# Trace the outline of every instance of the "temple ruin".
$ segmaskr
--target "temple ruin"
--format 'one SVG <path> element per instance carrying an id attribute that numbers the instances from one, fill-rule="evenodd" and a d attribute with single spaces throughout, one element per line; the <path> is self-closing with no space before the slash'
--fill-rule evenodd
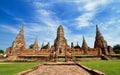
<path id="1" fill-rule="evenodd" d="M 98 27 L 98 25 L 96 25 L 96 35 L 94 44 L 94 48 L 91 48 L 88 46 L 84 36 L 83 35 L 83 40 L 82 47 L 78 47 L 80 46 L 78 45 L 75 47 L 72 41 L 71 46 L 71 48 L 68 44 L 67 41 L 64 36 L 64 29 L 62 25 L 59 26 L 57 30 L 57 35 L 55 41 L 54 39 L 54 44 L 50 46 L 50 45 L 49 41 L 48 44 L 44 45 L 44 41 L 41 47 L 40 49 L 38 45 L 38 40 L 36 36 L 36 38 L 32 48 L 31 49 L 27 48 L 26 49 L 26 45 L 24 37 L 24 25 L 22 25 L 22 27 L 18 34 L 16 38 L 13 42 L 10 48 L 9 46 L 6 50 L 6 54 L 8 57 L 11 56 L 36 56 L 36 57 L 40 55 L 46 55 L 50 56 L 48 55 L 53 54 L 55 53 L 57 57 L 60 55 L 73 55 L 77 54 L 82 55 L 103 55 L 101 54 L 108 55 L 114 53 L 111 47 L 107 45 L 107 43 L 101 33 Z"/>

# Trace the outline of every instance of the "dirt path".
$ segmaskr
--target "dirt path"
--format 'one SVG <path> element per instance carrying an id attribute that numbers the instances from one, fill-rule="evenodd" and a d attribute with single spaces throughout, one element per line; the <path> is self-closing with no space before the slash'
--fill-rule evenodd
<path id="1" fill-rule="evenodd" d="M 13 64 L 11 63 L 0 63 L 1 64 Z"/>
<path id="2" fill-rule="evenodd" d="M 43 65 L 38 68 L 38 69 L 27 74 L 25 75 L 92 75 L 90 74 L 82 68 L 76 65 Z"/>

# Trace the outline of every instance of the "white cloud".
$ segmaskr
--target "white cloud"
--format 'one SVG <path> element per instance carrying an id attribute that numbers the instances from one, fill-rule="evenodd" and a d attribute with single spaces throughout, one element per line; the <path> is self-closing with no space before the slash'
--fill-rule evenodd
<path id="1" fill-rule="evenodd" d="M 81 47 L 82 37 L 82 35 L 74 34 L 67 34 L 66 37 L 68 41 L 68 43 L 70 46 L 72 41 L 73 42 L 75 46 L 77 43 L 78 42 Z"/>
<path id="2" fill-rule="evenodd" d="M 93 0 L 86 0 L 81 2 L 77 2 L 78 8 L 79 11 L 83 13 L 75 19 L 77 22 L 76 22 L 77 28 L 86 27 L 86 26 L 89 26 L 93 24 L 92 22 L 95 18 L 94 18 L 97 13 L 100 12 L 102 9 L 104 9 L 104 6 L 107 6 L 107 4 L 109 4 L 111 2 L 107 0 L 100 0 L 98 1 L 98 0 L 93 1 Z M 81 3 L 84 3 L 84 5 L 81 7 L 81 5 L 80 5 Z M 78 4 L 79 4 L 79 5 Z"/>
<path id="3" fill-rule="evenodd" d="M 36 18 L 37 19 L 41 22 L 48 26 L 51 26 L 52 27 L 56 25 L 60 24 L 58 20 L 57 20 L 55 16 L 52 15 L 54 15 L 52 11 L 47 10 L 43 9 L 38 9 L 36 13 L 37 13 Z"/>
<path id="4" fill-rule="evenodd" d="M 22 23 L 24 23 L 24 20 L 21 18 L 16 17 L 14 18 L 13 19 Z"/>
<path id="5" fill-rule="evenodd" d="M 10 11 L 8 9 L 2 8 L 1 10 L 5 13 L 10 16 L 14 16 L 14 14 Z"/>
<path id="6" fill-rule="evenodd" d="M 36 9 L 37 8 L 38 9 L 48 7 L 53 6 L 51 4 L 47 3 L 42 3 L 38 1 L 34 1 L 32 2 Z"/>
<path id="7" fill-rule="evenodd" d="M 29 45 L 34 42 L 35 37 L 38 36 L 39 38 L 39 45 L 41 45 L 43 41 L 44 42 L 49 42 L 53 44 L 53 42 L 56 36 L 56 32 L 58 25 L 62 24 L 61 23 L 59 19 L 57 19 L 59 18 L 55 16 L 55 13 L 47 9 L 44 9 L 50 5 L 51 4 L 45 4 L 45 5 L 39 2 L 33 2 L 33 5 L 35 9 L 34 13 L 35 15 L 34 14 L 34 19 L 38 20 L 37 21 L 36 23 L 24 22 L 25 26 L 25 34 L 26 44 L 28 48 L 28 44 Z M 19 32 L 20 28 L 18 27 L 14 28 L 13 26 L 6 26 L 8 25 L 2 27 L 5 29 L 8 29 L 8 32 L 11 32 L 17 34 Z M 24 21 L 23 19 L 19 18 L 15 18 L 15 20 L 22 21 L 20 22 Z"/>
<path id="8" fill-rule="evenodd" d="M 9 32 L 10 31 L 12 33 L 17 34 L 18 30 L 17 28 L 9 26 L 10 25 L 0 25 L 1 28 L 2 26 L 2 30 L 6 32 L 8 31 Z"/>
<path id="9" fill-rule="evenodd" d="M 93 1 L 87 1 L 85 6 L 83 8 L 87 11 L 97 11 L 97 9 L 100 9 L 98 8 L 105 6 L 103 5 L 107 5 L 110 1 L 110 0 L 109 1 L 107 0 L 98 0 L 100 1 L 96 0 L 95 1 L 91 0 Z"/>
<path id="10" fill-rule="evenodd" d="M 61 21 L 58 16 L 57 17 L 56 12 L 51 11 L 53 10 L 48 9 L 53 6 L 52 3 L 42 3 L 38 1 L 32 2 L 33 4 L 34 10 L 36 10 L 32 12 L 35 14 L 33 17 L 38 23 L 37 22 L 35 23 L 25 22 L 24 21 L 24 19 L 18 18 L 14 18 L 17 20 L 25 23 L 25 34 L 26 44 L 27 46 L 34 42 L 35 37 L 38 36 L 39 44 L 40 47 L 43 42 L 48 43 L 46 42 L 50 42 L 52 46 L 55 38 L 56 38 L 57 30 L 58 25 L 63 24 L 64 24 L 62 19 Z M 94 0 L 96 1 L 90 0 L 74 0 L 76 1 L 71 0 L 69 1 L 62 1 L 64 2 L 68 2 L 75 3 L 79 6 L 74 8 L 77 9 L 78 9 L 81 14 L 72 21 L 76 21 L 73 27 L 80 28 L 92 25 L 94 23 L 91 21 L 95 20 L 94 16 L 105 6 L 106 6 L 111 2 L 107 0 Z M 118 24 L 120 23 L 120 22 L 119 18 L 115 19 L 112 19 L 108 21 L 104 22 L 101 22 L 99 27 L 101 30 L 101 32 L 105 38 L 108 42 L 108 44 L 113 45 L 114 45 L 120 42 L 119 40 L 119 36 L 120 28 Z M 69 46 L 73 41 L 76 46 L 77 41 L 81 47 L 82 42 L 82 35 L 80 34 L 75 34 L 74 31 L 69 29 L 68 26 L 69 25 L 63 25 L 65 32 L 65 36 L 68 41 Z M 6 29 L 10 32 L 17 34 L 20 29 L 21 26 L 19 27 L 10 26 L 6 25 L 7 26 L 2 26 L 6 31 Z M 89 36 L 90 34 L 85 35 L 86 41 L 88 44 L 88 46 L 93 47 L 95 38 L 94 35 L 95 35 L 95 31 L 93 36 Z M 60 1 L 56 1 L 54 2 L 58 2 Z M 67 21 L 69 22 L 68 19 Z M 67 23 L 70 24 L 72 23 Z M 82 4 L 83 2 L 83 6 Z M 119 17 L 118 15 L 117 17 Z M 116 27 L 118 28 L 115 28 Z"/>
<path id="11" fill-rule="evenodd" d="M 91 22 L 89 22 L 93 19 L 94 13 L 92 12 L 87 12 L 89 13 L 85 13 L 77 18 L 76 19 L 77 23 L 78 27 L 77 25 L 78 28 L 85 27 L 91 25 Z"/>
<path id="12" fill-rule="evenodd" d="M 57 16 L 56 17 L 55 12 L 52 11 L 47 8 L 52 6 L 52 4 L 48 3 L 42 3 L 38 1 L 35 2 L 33 2 L 33 3 L 35 10 L 35 14 L 37 15 L 34 15 L 37 21 L 38 20 L 40 23 L 41 21 L 44 25 L 48 26 L 53 27 L 54 30 L 54 26 L 55 28 L 57 24 L 58 25 L 61 23 Z"/>
<path id="13" fill-rule="evenodd" d="M 118 16 L 113 16 L 113 17 L 108 20 L 109 21 L 102 22 L 99 26 L 99 28 L 106 41 L 109 43 L 107 44 L 113 46 L 120 43 L 120 39 L 119 41 L 120 37 L 120 25 L 119 27 L 120 22 L 119 21 L 120 17 Z"/>

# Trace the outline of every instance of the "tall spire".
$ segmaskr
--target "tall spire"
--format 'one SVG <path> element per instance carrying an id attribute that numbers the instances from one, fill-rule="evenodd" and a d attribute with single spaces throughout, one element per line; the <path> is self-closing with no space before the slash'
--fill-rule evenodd
<path id="1" fill-rule="evenodd" d="M 62 25 L 61 24 L 58 28 L 57 33 L 57 37 L 64 37 L 64 30 Z"/>
<path id="2" fill-rule="evenodd" d="M 98 25 L 96 25 L 96 36 L 95 41 L 94 48 L 101 48 L 102 47 L 102 43 L 100 42 L 104 41 L 104 37 L 102 35 L 99 30 Z"/>
<path id="3" fill-rule="evenodd" d="M 10 54 L 19 54 L 19 52 L 25 50 L 26 48 L 26 46 L 24 38 L 24 25 L 22 25 L 22 27 L 17 36 L 15 40 L 13 41 L 12 46 L 12 53 Z"/>
<path id="4" fill-rule="evenodd" d="M 38 38 L 36 37 L 34 44 L 38 45 Z"/>
<path id="5" fill-rule="evenodd" d="M 68 47 L 69 49 L 68 43 L 67 45 L 67 41 L 64 36 L 64 29 L 62 25 L 60 25 L 57 30 L 57 36 L 55 40 L 54 41 L 54 51 L 57 51 L 59 55 L 60 54 L 64 54 L 65 53 L 65 49 L 66 51 Z"/>
<path id="6" fill-rule="evenodd" d="M 77 46 L 79 46 L 78 41 L 77 42 Z"/>
<path id="7" fill-rule="evenodd" d="M 108 46 L 106 40 L 105 42 L 104 38 L 100 32 L 97 25 L 96 26 L 96 36 L 94 46 L 94 48 L 97 48 L 102 49 L 102 53 L 104 54 L 108 54 L 107 50 Z"/>
<path id="8" fill-rule="evenodd" d="M 39 46 L 38 48 L 38 38 L 36 37 L 34 44 L 33 49 L 38 50 Z"/>
<path id="9" fill-rule="evenodd" d="M 24 24 L 22 24 L 22 26 L 21 31 L 24 32 Z"/>
<path id="10" fill-rule="evenodd" d="M 82 49 L 84 50 L 84 54 L 87 54 L 88 47 L 86 42 L 84 36 L 83 37 Z"/>
<path id="11" fill-rule="evenodd" d="M 103 36 L 102 35 L 100 31 L 99 30 L 98 25 L 96 25 L 96 38 L 99 37 Z"/>
<path id="12" fill-rule="evenodd" d="M 82 49 L 84 49 L 88 48 L 87 44 L 85 40 L 84 35 L 83 38 Z"/>
<path id="13" fill-rule="evenodd" d="M 48 41 L 48 45 L 47 43 L 48 46 L 48 49 L 50 49 L 50 43 Z"/>
<path id="14" fill-rule="evenodd" d="M 16 39 L 24 39 L 24 24 L 22 24 L 22 27 L 17 36 Z"/>
<path id="15" fill-rule="evenodd" d="M 42 50 L 44 47 L 44 43 L 43 41 L 41 48 Z"/>
<path id="16" fill-rule="evenodd" d="M 71 48 L 74 48 L 74 45 L 72 41 L 71 44 Z"/>

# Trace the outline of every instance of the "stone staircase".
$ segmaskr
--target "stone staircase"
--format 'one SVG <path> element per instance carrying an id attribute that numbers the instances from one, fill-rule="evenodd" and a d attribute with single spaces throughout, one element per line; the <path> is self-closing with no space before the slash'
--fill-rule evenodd
<path id="1" fill-rule="evenodd" d="M 64 54 L 55 55 L 52 53 L 47 57 L 47 61 L 54 61 L 57 60 L 55 61 L 59 60 L 66 61 L 71 61 L 76 62 L 76 58 L 73 56 L 72 55 L 69 51 L 65 51 L 67 52 Z"/>
<path id="2" fill-rule="evenodd" d="M 105 55 L 101 55 L 101 59 L 106 60 L 111 60 L 111 58 L 109 56 Z"/>
<path id="3" fill-rule="evenodd" d="M 28 61 L 28 60 L 20 58 L 17 56 L 11 56 L 7 57 L 5 61 L 11 61 L 9 62 L 13 61 L 18 62 L 23 62 Z"/>
<path id="4" fill-rule="evenodd" d="M 5 59 L 8 61 L 12 61 L 17 60 L 18 57 L 16 56 L 10 56 Z"/>
<path id="5" fill-rule="evenodd" d="M 65 56 L 65 60 L 67 61 L 71 61 L 76 62 L 76 58 L 73 56 L 72 55 L 69 51 L 66 51 Z"/>

